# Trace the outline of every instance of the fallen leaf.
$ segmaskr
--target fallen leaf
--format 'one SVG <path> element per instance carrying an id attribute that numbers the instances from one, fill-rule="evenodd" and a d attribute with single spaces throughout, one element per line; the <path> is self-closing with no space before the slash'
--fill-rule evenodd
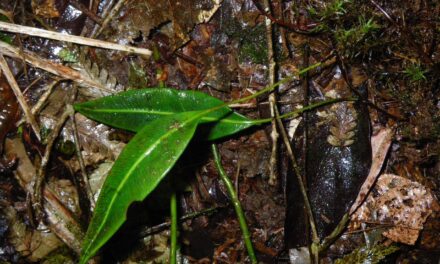
<path id="1" fill-rule="evenodd" d="M 432 212 L 433 195 L 421 184 L 393 174 L 382 174 L 379 178 L 374 188 L 364 203 L 356 212 L 352 217 L 353 221 L 369 223 L 380 223 L 386 225 L 393 226 L 382 233 L 382 234 L 393 241 L 407 244 L 414 245 L 425 222 L 428 217 Z"/>

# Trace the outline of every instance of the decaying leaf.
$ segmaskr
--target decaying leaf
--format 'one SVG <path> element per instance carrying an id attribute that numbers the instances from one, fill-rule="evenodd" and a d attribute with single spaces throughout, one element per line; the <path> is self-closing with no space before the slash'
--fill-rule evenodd
<path id="1" fill-rule="evenodd" d="M 352 217 L 353 221 L 371 223 L 378 223 L 386 225 L 393 225 L 384 232 L 382 234 L 393 241 L 413 245 L 416 241 L 426 219 L 432 212 L 431 204 L 433 201 L 433 195 L 422 185 L 399 176 L 391 174 L 382 174 L 379 178 L 375 187 L 367 198 L 365 202 Z"/>
<path id="2" fill-rule="evenodd" d="M 69 247 L 74 251 L 79 253 L 80 249 L 80 242 L 84 235 L 80 226 L 72 214 L 60 201 L 60 199 L 51 188 L 50 186 L 46 186 L 43 192 L 45 200 L 45 211 L 47 215 L 47 223 L 50 230 L 55 234 Z M 32 181 L 36 174 L 36 169 L 27 155 L 25 148 L 21 140 L 16 138 L 16 139 L 6 141 L 5 148 L 6 153 L 12 154 L 16 156 L 18 160 L 17 169 L 13 172 L 16 178 L 22 189 L 23 189 L 30 193 L 32 190 Z M 49 233 L 46 229 L 45 233 Z M 66 199 L 70 200 L 72 199 L 68 198 Z"/>
<path id="3" fill-rule="evenodd" d="M 164 29 L 163 32 L 171 38 L 173 48 L 176 48 L 188 41 L 189 37 L 188 33 L 191 31 L 195 24 L 207 22 L 219 7 L 221 1 L 217 0 L 207 1 L 153 1 L 138 0 L 134 1 L 129 1 L 122 11 L 120 20 L 114 26 L 117 30 L 118 34 L 113 34 L 113 38 L 127 38 L 127 34 L 134 38 L 141 31 L 145 36 L 149 35 L 151 30 L 158 28 L 159 30 Z"/>
<path id="4" fill-rule="evenodd" d="M 35 15 L 40 16 L 46 18 L 56 18 L 60 16 L 60 13 L 56 6 L 56 1 L 54 0 L 32 0 L 31 5 L 32 3 L 32 8 Z"/>
<path id="5" fill-rule="evenodd" d="M 9 207 L 2 210 L 2 214 L 7 218 L 10 223 L 9 228 L 9 239 L 17 252 L 24 256 L 27 256 L 27 260 L 31 262 L 35 262 L 40 260 L 52 251 L 61 246 L 62 246 L 62 242 L 58 239 L 54 233 L 43 230 L 35 230 L 28 228 L 24 222 L 20 218 L 17 213 L 13 207 Z"/>

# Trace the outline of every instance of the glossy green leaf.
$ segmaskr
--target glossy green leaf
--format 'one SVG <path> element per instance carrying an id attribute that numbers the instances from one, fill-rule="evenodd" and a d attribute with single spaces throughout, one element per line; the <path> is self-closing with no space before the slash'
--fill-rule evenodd
<path id="1" fill-rule="evenodd" d="M 147 89 L 131 90 L 114 95 L 75 105 L 75 109 L 88 117 L 111 126 L 137 132 L 147 123 L 152 120 L 177 113 L 189 111 L 195 111 L 209 109 L 224 103 L 220 100 L 203 93 L 195 91 L 183 91 L 165 88 L 149 88 Z M 210 113 L 201 119 L 201 123 L 216 121 L 209 132 L 208 139 L 213 140 L 238 132 L 253 125 L 253 122 L 240 114 L 233 112 L 229 107 L 224 107 Z"/>
<path id="2" fill-rule="evenodd" d="M 126 213 L 130 204 L 135 201 L 141 201 L 154 190 L 159 183 L 173 166 L 187 146 L 194 134 L 200 117 L 200 112 L 186 112 L 164 117 L 150 122 L 141 129 L 126 146 L 114 164 L 103 186 L 95 208 L 95 211 L 84 240 L 80 263 L 84 263 L 100 249 L 120 227 L 126 219 Z"/>

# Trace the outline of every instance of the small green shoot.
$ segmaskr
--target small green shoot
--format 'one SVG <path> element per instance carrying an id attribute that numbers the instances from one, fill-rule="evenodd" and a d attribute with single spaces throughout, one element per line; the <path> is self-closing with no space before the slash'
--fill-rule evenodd
<path id="1" fill-rule="evenodd" d="M 363 37 L 364 36 L 371 33 L 372 32 L 379 29 L 381 27 L 373 20 L 375 19 L 371 18 L 367 20 L 366 19 L 365 17 L 361 16 L 360 18 L 359 16 L 359 21 L 360 27 L 359 25 L 360 31 L 363 33 Z"/>
<path id="2" fill-rule="evenodd" d="M 308 10 L 311 15 L 318 18 L 321 21 L 332 19 L 337 19 L 347 13 L 347 6 L 353 1 L 351 0 L 335 0 L 335 1 L 328 3 L 324 3 L 322 7 L 320 8 L 310 7 Z"/>
<path id="3" fill-rule="evenodd" d="M 373 18 L 367 20 L 365 17 L 361 16 L 357 25 L 353 25 L 352 27 L 347 29 L 343 27 L 337 28 L 334 34 L 337 43 L 342 53 L 348 57 L 355 55 L 358 53 L 369 49 L 370 42 L 372 34 L 379 29 L 380 29 L 380 25 L 375 22 Z"/>
<path id="4" fill-rule="evenodd" d="M 336 38 L 339 43 L 345 46 L 352 46 L 357 44 L 363 40 L 367 35 L 381 27 L 371 18 L 367 20 L 363 17 L 360 16 L 358 25 L 348 29 L 338 29 L 335 33 Z"/>
<path id="5" fill-rule="evenodd" d="M 420 64 L 410 64 L 404 71 L 404 72 L 407 78 L 409 78 L 412 82 L 416 82 L 424 80 L 426 80 L 426 78 L 425 74 L 427 71 L 428 70 L 423 70 Z"/>

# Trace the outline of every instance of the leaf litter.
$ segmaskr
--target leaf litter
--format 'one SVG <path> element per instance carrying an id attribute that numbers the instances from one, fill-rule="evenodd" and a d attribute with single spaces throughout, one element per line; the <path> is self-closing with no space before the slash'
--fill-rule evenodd
<path id="1" fill-rule="evenodd" d="M 353 221 L 348 232 L 322 257 L 326 262 L 361 252 L 390 252 L 388 247 L 392 240 L 401 250 L 387 257 L 391 263 L 404 263 L 405 258 L 430 259 L 435 261 L 440 243 L 434 234 L 440 229 L 435 224 L 439 216 L 436 198 L 440 194 L 438 186 L 439 121 L 437 64 L 439 57 L 435 20 L 422 18 L 439 15 L 435 2 L 398 3 L 394 1 L 378 1 L 370 4 L 353 1 L 334 1 L 334 6 L 317 0 L 312 3 L 280 1 L 272 3 L 274 14 L 302 30 L 316 30 L 317 36 L 309 37 L 278 28 L 282 44 L 278 47 L 286 57 L 278 56 L 280 79 L 305 65 L 303 45 L 308 44 L 311 50 L 310 64 L 321 60 L 336 50 L 341 56 L 337 66 L 344 71 L 342 64 L 366 67 L 369 81 L 369 100 L 390 114 L 404 119 L 399 120 L 370 105 L 369 112 L 374 133 L 388 126 L 396 130 L 388 155 L 383 154 L 382 174 L 377 167 L 361 196 L 367 199 L 352 217 Z M 88 79 L 114 92 L 137 87 L 136 79 L 129 79 L 129 66 L 134 65 L 143 73 L 141 82 L 150 87 L 157 87 L 162 80 L 169 87 L 198 90 L 225 101 L 243 97 L 259 90 L 266 84 L 267 69 L 265 63 L 264 18 L 251 1 L 225 1 L 219 6 L 210 1 L 167 3 L 129 1 L 113 19 L 100 35 L 102 39 L 156 49 L 159 55 L 157 60 L 91 48 L 85 58 L 81 47 L 78 51 L 82 55 L 79 68 Z M 252 232 L 259 259 L 265 263 L 286 262 L 284 234 L 293 224 L 285 221 L 285 209 L 290 210 L 283 194 L 285 183 L 277 188 L 267 187 L 267 161 L 270 157 L 269 128 L 259 127 L 220 142 L 225 169 L 234 180 Z M 59 197 L 46 205 L 50 232 L 61 239 L 45 252 L 33 248 L 24 253 L 22 243 L 11 243 L 14 236 L 1 237 L 2 261 L 43 261 L 64 244 L 78 253 L 84 230 L 79 227 L 88 221 L 84 209 L 77 210 L 78 194 L 71 189 L 80 170 L 76 155 L 67 158 L 56 150 L 52 155 L 46 189 L 55 188 L 46 195 L 47 199 Z M 238 224 L 229 206 L 209 215 L 182 223 L 182 254 L 194 263 L 206 261 L 246 262 L 246 254 Z M 184 178 L 187 182 L 182 189 L 181 213 L 186 214 L 206 208 L 228 203 L 227 194 L 205 152 L 190 145 L 191 152 L 185 154 L 170 175 Z M 99 186 L 112 164 L 132 135 L 97 123 L 76 114 L 82 155 L 95 193 L 99 193 Z M 39 164 L 39 152 L 44 153 L 44 145 L 34 139 L 27 126 L 20 127 L 20 134 L 13 122 L 8 122 L 8 128 L 0 130 L 1 140 L 8 135 L 4 156 L 17 158 L 15 166 L 4 166 L 3 174 L 18 181 L 11 189 L 31 193 L 30 183 Z M 45 1 L 47 5 L 38 5 L 38 12 L 29 7 L 15 11 L 14 16 L 22 18 L 35 15 L 48 26 L 71 32 L 92 32 L 93 23 L 82 13 L 69 21 L 68 13 L 71 8 L 50 5 L 51 1 Z M 121 244 L 113 240 L 103 252 L 104 261 L 120 260 L 126 262 L 167 261 L 167 233 L 163 232 L 133 244 L 130 256 L 117 255 Z M 52 77 L 42 70 L 26 67 L 17 59 L 9 62 L 21 88 L 28 89 L 25 95 L 31 106 L 37 102 Z M 57 85 L 38 118 L 40 125 L 51 128 L 64 107 L 66 93 L 74 87 L 65 81 Z M 282 113 L 288 112 L 304 103 L 300 78 L 279 88 L 278 101 Z M 156 225 L 166 220 L 168 213 L 159 210 L 168 206 L 156 201 L 167 199 L 155 193 L 140 206 L 149 213 L 145 221 L 131 221 L 131 227 Z M 30 222 L 25 195 L 15 195 L 6 199 L 10 206 L 1 208 L 2 212 L 14 210 L 28 232 L 39 232 Z M 335 60 L 319 71 L 309 73 L 314 90 L 332 89 L 335 68 Z M 25 38 L 23 49 L 35 51 L 40 58 L 53 59 L 57 57 L 52 51 L 61 45 L 49 40 L 45 46 L 38 38 Z M 262 97 L 247 104 L 238 105 L 236 110 L 249 118 L 269 117 L 266 97 Z M 83 88 L 80 79 L 75 103 L 103 97 L 103 89 Z M 376 229 L 381 234 L 369 249 L 362 239 L 354 240 L 355 234 L 362 232 L 369 237 L 374 237 Z M 69 120 L 60 135 L 59 141 L 72 141 L 71 125 Z M 115 240 L 131 237 L 130 223 Z M 53 226 L 63 214 L 73 224 Z M 291 177 L 288 166 L 280 165 L 280 177 Z M 301 122 L 292 139 L 299 142 L 303 130 Z M 356 243 L 344 248 L 344 237 L 351 237 Z M 4 224 L 10 235 L 14 230 L 11 219 Z M 13 11 L 11 4 L 1 3 L 1 10 Z M 102 7 L 96 4 L 90 8 L 101 15 Z M 36 20 L 28 19 L 29 26 L 42 26 Z M 23 143 L 27 151 L 16 151 Z M 335 10 L 337 3 L 343 4 L 343 9 Z M 190 12 L 178 12 L 191 5 Z M 409 18 L 407 27 L 399 22 Z M 204 246 L 196 243 L 200 239 L 207 242 Z M 199 24 L 210 16 L 211 22 Z M 65 254 L 75 260 L 75 254 Z M 156 260 L 154 251 L 161 253 Z M 415 244 L 409 248 L 401 244 Z M 112 1 L 101 1 L 104 6 Z M 75 225 L 79 230 L 68 230 Z M 18 40 L 12 44 L 19 48 Z M 374 24 L 374 31 L 367 28 Z M 300 162 L 304 157 L 297 155 Z M 348 43 L 337 42 L 345 39 Z"/>

